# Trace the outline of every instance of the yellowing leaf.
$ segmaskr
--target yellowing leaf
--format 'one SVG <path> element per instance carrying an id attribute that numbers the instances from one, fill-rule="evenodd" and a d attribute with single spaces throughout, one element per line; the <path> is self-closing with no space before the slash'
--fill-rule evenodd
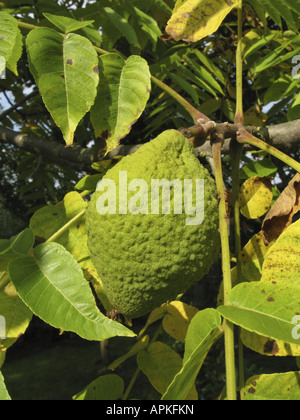
<path id="1" fill-rule="evenodd" d="M 159 393 L 164 394 L 177 373 L 182 369 L 182 360 L 178 353 L 177 353 L 169 346 L 161 342 L 154 342 L 145 350 L 138 353 L 137 361 L 139 367 L 148 378 L 152 385 Z M 186 399 L 193 400 L 198 400 L 195 384 L 194 386 L 193 384 Z"/>
<path id="2" fill-rule="evenodd" d="M 266 281 L 274 283 L 282 282 L 287 283 L 296 283 L 300 285 L 300 280 L 299 276 L 300 270 L 300 219 L 287 228 L 281 235 L 266 255 L 263 267 L 263 272 L 262 281 Z"/>
<path id="3" fill-rule="evenodd" d="M 291 225 L 294 216 L 300 209 L 300 174 L 298 173 L 289 183 L 270 210 L 266 216 L 263 223 L 262 228 L 263 235 L 265 242 L 270 242 L 276 240 L 287 227 Z"/>
<path id="4" fill-rule="evenodd" d="M 256 352 L 265 356 L 276 356 L 278 357 L 295 356 L 293 357 L 300 356 L 300 345 L 286 343 L 280 340 L 276 340 L 242 329 L 241 332 L 241 337 L 244 345 L 248 348 Z"/>
<path id="5" fill-rule="evenodd" d="M 263 235 L 262 231 L 257 234 L 256 234 L 250 239 L 241 252 L 240 256 L 240 260 L 243 262 L 249 261 L 257 259 L 263 259 L 270 248 L 271 248 L 272 244 L 265 244 L 263 239 Z"/>
<path id="6" fill-rule="evenodd" d="M 300 372 L 287 372 L 285 373 L 265 374 L 251 377 L 247 382 L 245 386 L 246 393 L 245 394 L 245 401 L 299 401 L 300 397 L 299 383 L 300 377 Z"/>
<path id="7" fill-rule="evenodd" d="M 172 39 L 176 41 L 182 40 L 189 42 L 196 42 L 215 32 L 229 13 L 241 3 L 237 0 L 187 0 L 178 8 L 176 7 L 175 11 L 168 23 L 164 39 Z"/>
<path id="8" fill-rule="evenodd" d="M 198 311 L 198 309 L 191 306 L 185 303 L 178 301 L 173 301 L 167 308 L 167 313 L 163 320 L 163 327 L 166 332 L 174 338 L 179 341 L 184 342 L 186 335 L 191 319 L 195 316 Z"/>
<path id="9" fill-rule="evenodd" d="M 272 282 L 275 286 L 278 282 L 285 283 L 299 283 L 300 261 L 300 220 L 291 225 L 288 229 L 284 231 L 276 242 L 269 249 L 265 256 L 263 265 L 261 282 Z M 281 340 L 276 340 L 247 331 L 242 330 L 242 340 L 245 346 L 261 354 L 271 356 L 300 356 L 300 345 L 287 343 Z"/>
<path id="10" fill-rule="evenodd" d="M 264 215 L 268 211 L 271 206 L 273 198 L 272 185 L 269 179 L 257 177 L 254 177 L 249 179 L 242 185 L 239 198 L 239 204 L 241 208 L 241 213 L 247 218 L 251 219 L 255 219 Z"/>

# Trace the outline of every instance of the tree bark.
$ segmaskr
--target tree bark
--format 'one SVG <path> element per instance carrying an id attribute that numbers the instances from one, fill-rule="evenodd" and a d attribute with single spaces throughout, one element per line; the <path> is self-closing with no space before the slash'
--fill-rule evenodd
<path id="1" fill-rule="evenodd" d="M 67 147 L 54 141 L 45 141 L 39 138 L 16 132 L 10 129 L 0 126 L 0 142 L 16 146 L 22 150 L 36 154 L 42 157 L 45 161 L 54 163 L 60 166 L 66 166 L 89 173 L 93 172 L 91 165 L 93 162 L 101 160 L 95 148 L 82 148 L 77 146 Z M 300 140 L 300 119 L 291 122 L 265 127 L 261 131 L 267 141 L 271 142 L 273 146 L 287 153 L 299 150 Z M 106 156 L 109 158 L 119 155 L 126 155 L 134 153 L 141 145 L 120 145 Z M 208 140 L 203 145 L 195 149 L 196 153 L 204 153 L 211 158 L 211 146 Z M 228 153 L 230 139 L 226 139 L 222 151 L 224 153 Z M 253 130 L 257 128 L 252 127 Z"/>

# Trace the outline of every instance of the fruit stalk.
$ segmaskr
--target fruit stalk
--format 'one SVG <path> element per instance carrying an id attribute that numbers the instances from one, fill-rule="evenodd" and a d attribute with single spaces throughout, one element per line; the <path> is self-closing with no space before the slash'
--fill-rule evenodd
<path id="1" fill-rule="evenodd" d="M 213 147 L 212 145 L 215 169 L 215 173 L 219 202 L 219 215 L 222 256 L 223 286 L 224 288 L 224 305 L 228 305 L 228 295 L 232 288 L 231 271 L 230 263 L 231 259 L 229 243 L 229 237 L 228 220 L 226 204 L 226 195 L 224 186 L 222 166 L 221 151 L 224 138 L 213 136 Z M 237 399 L 235 364 L 234 343 L 234 328 L 232 323 L 224 319 L 223 327 L 224 331 L 225 347 L 226 375 L 226 380 L 227 396 L 228 400 L 233 401 Z"/>

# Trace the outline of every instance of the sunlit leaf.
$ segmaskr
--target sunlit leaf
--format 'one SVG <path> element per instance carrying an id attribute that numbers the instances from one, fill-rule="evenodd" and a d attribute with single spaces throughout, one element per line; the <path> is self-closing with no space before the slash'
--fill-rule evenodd
<path id="1" fill-rule="evenodd" d="M 300 313 L 300 286 L 295 284 L 274 284 L 260 281 L 262 282 L 243 283 L 238 285 L 229 293 L 228 300 L 228 306 L 220 306 L 218 309 L 222 316 L 234 323 L 248 330 L 276 340 L 278 339 L 291 344 L 299 345 L 299 339 L 292 333 L 295 329 L 294 317 Z"/>
<path id="2" fill-rule="evenodd" d="M 47 240 L 77 215 L 87 208 L 87 204 L 77 192 L 70 192 L 64 197 L 63 201 L 55 205 L 51 205 L 43 207 L 36 212 L 32 217 L 30 221 L 30 227 L 34 233 L 34 235 L 42 240 Z M 85 217 L 83 216 L 63 234 L 57 238 L 57 242 L 64 246 L 74 257 L 79 262 L 83 264 L 85 260 L 89 258 L 89 251 L 87 245 L 87 238 L 85 226 Z"/>
<path id="3" fill-rule="evenodd" d="M 186 0 L 181 6 L 176 9 L 168 23 L 166 30 L 166 38 L 173 39 L 177 41 L 181 40 L 191 42 L 196 42 L 215 32 L 219 27 L 225 18 L 233 9 L 239 5 L 239 1 L 237 0 L 228 1 L 224 0 L 216 0 L 212 2 L 208 0 Z"/>
<path id="4" fill-rule="evenodd" d="M 123 34 L 129 43 L 130 44 L 135 46 L 139 45 L 139 42 L 136 34 L 133 28 L 128 21 L 115 10 L 109 7 L 104 7 L 103 9 L 107 17 L 112 25 Z"/>
<path id="5" fill-rule="evenodd" d="M 257 176 L 261 178 L 273 176 L 275 175 L 278 169 L 275 165 L 270 159 L 266 158 L 264 159 L 259 161 L 255 161 L 251 162 L 243 167 L 240 172 L 240 178 L 242 179 L 246 179 L 254 177 L 258 177 Z"/>
<path id="6" fill-rule="evenodd" d="M 4 401 L 11 400 L 10 396 L 9 395 L 5 385 L 3 376 L 2 375 L 0 371 L 0 401 Z"/>
<path id="7" fill-rule="evenodd" d="M 56 243 L 44 243 L 36 247 L 32 256 L 18 258 L 9 265 L 9 274 L 18 294 L 28 307 L 38 316 L 47 323 L 62 330 L 74 332 L 83 338 L 89 340 L 101 341 L 114 336 L 134 336 L 134 333 L 119 323 L 104 316 L 97 308 L 96 303 L 89 285 L 85 279 L 78 263 L 64 247 Z"/>
<path id="8" fill-rule="evenodd" d="M 239 204 L 241 208 L 241 213 L 246 217 L 250 219 L 255 219 L 262 216 L 267 213 L 272 203 L 273 197 L 272 186 L 270 180 L 258 177 L 253 177 L 249 179 L 242 185 L 239 197 Z"/>
<path id="9" fill-rule="evenodd" d="M 22 36 L 20 31 L 18 28 L 17 20 L 12 16 L 5 12 L 0 12 L 0 55 L 4 58 L 6 66 L 17 75 L 17 63 L 21 56 L 22 52 Z M 2 63 L 3 65 L 3 58 Z"/>
<path id="10" fill-rule="evenodd" d="M 262 355 L 267 356 L 275 356 L 279 357 L 294 356 L 292 357 L 300 356 L 300 341 L 299 345 L 287 343 L 281 340 L 277 340 L 267 337 L 242 329 L 241 332 L 241 338 L 244 345 L 254 351 Z"/>
<path id="11" fill-rule="evenodd" d="M 84 37 L 73 33 L 63 36 L 54 30 L 47 28 L 37 28 L 29 33 L 26 41 L 30 67 L 44 102 L 52 117 L 56 124 L 61 130 L 67 145 L 73 144 L 74 133 L 79 122 L 90 109 L 94 102 L 96 96 L 99 79 L 98 59 L 97 54 L 90 41 Z"/>
<path id="12" fill-rule="evenodd" d="M 85 27 L 93 23 L 94 22 L 93 20 L 85 21 L 77 21 L 74 19 L 67 17 L 63 16 L 59 16 L 48 13 L 43 13 L 44 15 L 52 24 L 56 26 L 65 33 L 73 32 L 77 30 Z"/>
<path id="13" fill-rule="evenodd" d="M 186 337 L 187 330 L 192 319 L 198 311 L 198 309 L 187 304 L 179 301 L 172 301 L 167 307 L 167 313 L 163 319 L 163 327 L 166 332 L 174 338 L 179 341 L 184 342 Z"/>
<path id="14" fill-rule="evenodd" d="M 132 126 L 139 118 L 144 110 L 150 95 L 151 84 L 150 79 L 150 74 L 147 62 L 142 58 L 138 56 L 131 56 L 126 60 L 117 54 L 111 53 L 100 57 L 100 81 L 97 98 L 91 112 L 91 119 L 94 129 L 96 137 L 105 140 L 107 145 L 106 153 L 113 149 L 119 144 L 120 140 L 130 132 Z"/>
<path id="15" fill-rule="evenodd" d="M 245 385 L 245 401 L 300 401 L 300 390 L 299 386 L 300 378 L 300 372 L 287 372 L 285 373 L 280 373 L 254 376 L 247 381 Z"/>
<path id="16" fill-rule="evenodd" d="M 266 255 L 263 266 L 263 272 L 262 281 L 267 282 L 286 285 L 288 283 L 300 286 L 300 280 L 299 276 L 300 270 L 300 219 L 298 221 L 289 226 L 280 236 L 275 243 L 270 249 Z"/>
<path id="17" fill-rule="evenodd" d="M 183 365 L 181 369 L 174 378 L 162 398 L 162 400 L 178 400 L 187 399 L 191 388 L 193 385 L 204 361 L 207 354 L 213 344 L 222 334 L 220 330 L 221 318 L 217 311 L 213 309 L 207 309 L 197 313 L 192 320 L 187 332 L 185 344 L 185 351 L 183 361 Z"/>

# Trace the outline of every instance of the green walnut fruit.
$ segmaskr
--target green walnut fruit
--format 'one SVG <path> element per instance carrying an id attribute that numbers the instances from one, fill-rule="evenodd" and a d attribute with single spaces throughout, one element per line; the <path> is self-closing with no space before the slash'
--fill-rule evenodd
<path id="1" fill-rule="evenodd" d="M 176 130 L 168 130 L 140 148 L 137 152 L 124 158 L 105 174 L 92 197 L 87 210 L 87 220 L 88 244 L 92 261 L 103 283 L 113 308 L 130 318 L 136 318 L 144 315 L 167 301 L 174 299 L 206 275 L 217 258 L 220 250 L 218 226 L 218 206 L 215 182 L 207 171 L 198 161 L 188 140 Z"/>

